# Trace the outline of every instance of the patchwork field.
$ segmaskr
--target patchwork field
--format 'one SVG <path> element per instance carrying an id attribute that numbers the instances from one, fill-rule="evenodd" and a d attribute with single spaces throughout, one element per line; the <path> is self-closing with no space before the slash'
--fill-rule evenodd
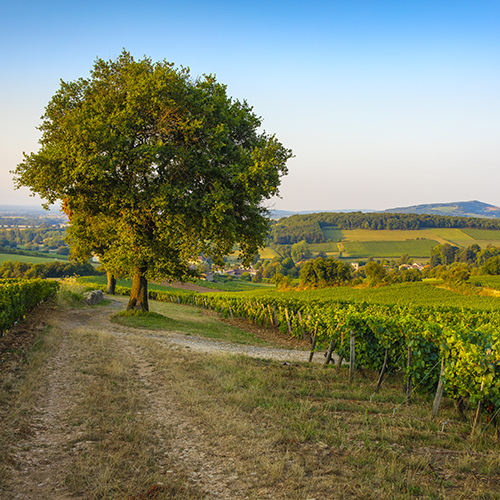
<path id="1" fill-rule="evenodd" d="M 14 254 L 6 254 L 0 253 L 0 264 L 7 261 L 29 263 L 35 264 L 42 263 L 53 262 L 57 260 L 60 261 L 67 261 L 68 259 L 62 256 L 54 257 L 38 257 L 22 255 Z"/>
<path id="2" fill-rule="evenodd" d="M 462 229 L 463 233 L 476 240 L 500 240 L 500 231 L 491 230 L 475 229 Z"/>
<path id="3" fill-rule="evenodd" d="M 374 257 L 397 258 L 404 254 L 408 254 L 413 257 L 422 258 L 429 258 L 432 248 L 437 245 L 436 241 L 423 239 L 423 240 L 391 241 L 346 241 L 341 244 L 348 257 Z"/>

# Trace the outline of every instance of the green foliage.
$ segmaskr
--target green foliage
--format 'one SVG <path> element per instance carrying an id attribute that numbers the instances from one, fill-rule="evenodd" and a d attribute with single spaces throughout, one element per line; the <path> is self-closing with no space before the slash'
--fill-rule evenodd
<path id="1" fill-rule="evenodd" d="M 500 275 L 500 256 L 496 255 L 498 256 L 491 257 L 488 259 L 480 269 L 480 273 L 482 274 L 491 275 Z"/>
<path id="2" fill-rule="evenodd" d="M 59 283 L 55 281 L 49 281 L 37 279 L 32 280 L 2 279 L 0 282 L 0 332 L 4 332 L 10 328 L 31 309 L 38 304 L 55 294 L 59 287 Z"/>
<path id="3" fill-rule="evenodd" d="M 441 272 L 440 276 L 445 282 L 454 284 L 458 284 L 466 282 L 470 276 L 470 272 L 467 264 L 463 263 L 453 263 L 448 269 Z"/>
<path id="4" fill-rule="evenodd" d="M 309 261 L 304 264 L 300 272 L 300 281 L 302 286 L 322 287 L 335 286 L 347 283 L 351 277 L 351 269 L 349 265 L 332 258 L 324 259 L 319 257 L 311 261 Z"/>
<path id="5" fill-rule="evenodd" d="M 323 349 L 333 342 L 335 352 L 348 359 L 349 331 L 356 331 L 356 357 L 358 366 L 380 370 L 387 349 L 389 356 L 390 369 L 403 371 L 412 378 L 414 387 L 422 393 L 432 395 L 438 383 L 440 360 L 446 357 L 445 388 L 450 397 L 468 396 L 473 404 L 483 401 L 486 411 L 500 410 L 500 338 L 500 314 L 495 301 L 494 309 L 478 309 L 440 306 L 436 306 L 437 300 L 430 300 L 431 306 L 420 306 L 406 300 L 405 305 L 373 303 L 336 300 L 332 295 L 332 288 L 323 291 L 249 294 L 193 294 L 155 293 L 156 300 L 172 301 L 214 309 L 224 316 L 244 317 L 260 325 L 277 325 L 285 334 L 290 328 L 294 336 L 301 337 L 307 332 L 317 332 L 318 349 Z M 394 300 L 405 289 L 429 290 L 434 287 L 412 285 L 393 286 Z M 409 370 L 406 366 L 407 348 L 412 347 L 413 363 Z"/>
<path id="6" fill-rule="evenodd" d="M 291 257 L 294 262 L 298 262 L 302 260 L 309 259 L 311 256 L 311 251 L 309 246 L 306 241 L 303 240 L 299 242 L 292 245 L 291 250 Z"/>
<path id="7" fill-rule="evenodd" d="M 371 286 L 375 285 L 380 284 L 386 275 L 386 271 L 384 267 L 379 263 L 372 261 L 366 264 L 363 269 L 365 274 L 369 280 Z"/>
<path id="8" fill-rule="evenodd" d="M 436 245 L 435 241 L 427 239 L 419 240 L 395 241 L 343 241 L 342 245 L 347 253 L 352 257 L 379 257 L 394 258 L 399 257 L 403 254 L 409 254 L 418 257 L 427 257 L 431 252 L 432 248 Z"/>
<path id="9" fill-rule="evenodd" d="M 0 278 L 52 278 L 76 275 L 85 276 L 95 275 L 99 274 L 91 264 L 87 263 L 82 264 L 56 261 L 44 263 L 32 264 L 15 261 L 16 262 L 6 261 L 0 267 Z"/>
<path id="10" fill-rule="evenodd" d="M 202 253 L 221 266 L 223 255 L 229 255 L 237 242 L 243 263 L 251 261 L 264 242 L 269 228 L 268 213 L 261 203 L 277 194 L 281 176 L 287 173 L 286 162 L 293 154 L 274 138 L 259 131 L 262 122 L 246 102 L 235 101 L 226 95 L 226 87 L 209 75 L 193 79 L 187 69 L 175 69 L 172 64 L 164 61 L 154 63 L 148 58 L 136 61 L 125 51 L 114 61 L 96 60 L 90 78 L 63 83 L 47 106 L 40 129 L 42 134 L 40 151 L 25 156 L 14 172 L 16 185 L 28 187 L 48 202 L 63 200 L 79 228 L 71 235 L 81 242 L 86 223 L 93 225 L 98 218 L 116 235 L 106 252 L 106 269 L 120 269 L 125 275 L 134 271 L 138 285 L 151 278 L 184 279 L 192 275 L 187 262 Z"/>

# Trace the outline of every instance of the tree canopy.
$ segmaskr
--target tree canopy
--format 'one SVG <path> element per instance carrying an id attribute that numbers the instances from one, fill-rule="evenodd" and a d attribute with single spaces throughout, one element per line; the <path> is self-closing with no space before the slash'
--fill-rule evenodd
<path id="1" fill-rule="evenodd" d="M 313 260 L 308 261 L 304 264 L 300 272 L 300 279 L 303 286 L 323 287 L 328 286 L 335 286 L 347 283 L 351 277 L 351 269 L 350 265 L 342 262 L 331 257 L 326 259 L 319 257 Z"/>
<path id="2" fill-rule="evenodd" d="M 268 230 L 268 213 L 261 203 L 277 194 L 281 177 L 287 173 L 286 162 L 292 155 L 275 137 L 259 131 L 261 120 L 248 104 L 228 97 L 224 86 L 211 75 L 193 79 L 186 68 L 177 69 L 167 61 L 153 62 L 148 58 L 137 61 L 125 50 L 115 61 L 96 60 L 90 78 L 61 83 L 60 87 L 47 106 L 40 127 L 42 133 L 39 152 L 26 155 L 14 172 L 17 187 L 27 186 L 49 204 L 62 199 L 79 220 L 101 218 L 111 224 L 117 236 L 108 255 L 109 264 L 135 275 L 129 308 L 147 309 L 147 278 L 187 279 L 190 275 L 188 261 L 202 252 L 218 264 L 238 244 L 243 262 L 249 262 L 263 243 Z M 77 238 L 86 231 L 73 231 Z"/>

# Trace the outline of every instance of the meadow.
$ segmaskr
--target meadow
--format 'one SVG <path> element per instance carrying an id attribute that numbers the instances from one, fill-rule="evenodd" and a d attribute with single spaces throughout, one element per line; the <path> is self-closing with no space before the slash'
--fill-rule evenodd
<path id="1" fill-rule="evenodd" d="M 58 255 L 52 254 L 48 254 L 47 257 L 42 257 L 26 255 L 0 253 L 0 265 L 4 262 L 9 261 L 14 262 L 18 261 L 19 262 L 36 264 L 41 263 L 53 262 L 57 260 L 62 261 L 68 261 L 67 256 Z"/>
<path id="2" fill-rule="evenodd" d="M 438 244 L 432 240 L 421 239 L 419 240 L 393 241 L 343 241 L 340 245 L 345 253 L 343 256 L 351 258 L 366 258 L 370 257 L 385 258 L 399 258 L 402 254 L 407 254 L 414 258 L 423 259 L 428 259 L 431 253 L 432 248 Z"/>

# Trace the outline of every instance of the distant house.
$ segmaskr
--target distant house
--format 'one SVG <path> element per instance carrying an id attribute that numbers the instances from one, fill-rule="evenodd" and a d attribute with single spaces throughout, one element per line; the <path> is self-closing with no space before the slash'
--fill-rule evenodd
<path id="1" fill-rule="evenodd" d="M 403 264 L 399 266 L 399 270 L 402 270 L 415 269 L 419 271 L 422 271 L 425 266 L 421 263 L 416 263 L 412 264 Z"/>
<path id="2" fill-rule="evenodd" d="M 244 273 L 247 273 L 253 276 L 256 274 L 256 270 L 255 270 L 251 268 L 249 269 L 233 269 L 225 271 L 224 275 L 225 274 L 229 276 L 232 276 L 236 278 L 240 278 Z"/>
<path id="3" fill-rule="evenodd" d="M 351 262 L 351 265 L 354 271 L 358 271 L 359 269 L 359 263 L 357 262 Z"/>

